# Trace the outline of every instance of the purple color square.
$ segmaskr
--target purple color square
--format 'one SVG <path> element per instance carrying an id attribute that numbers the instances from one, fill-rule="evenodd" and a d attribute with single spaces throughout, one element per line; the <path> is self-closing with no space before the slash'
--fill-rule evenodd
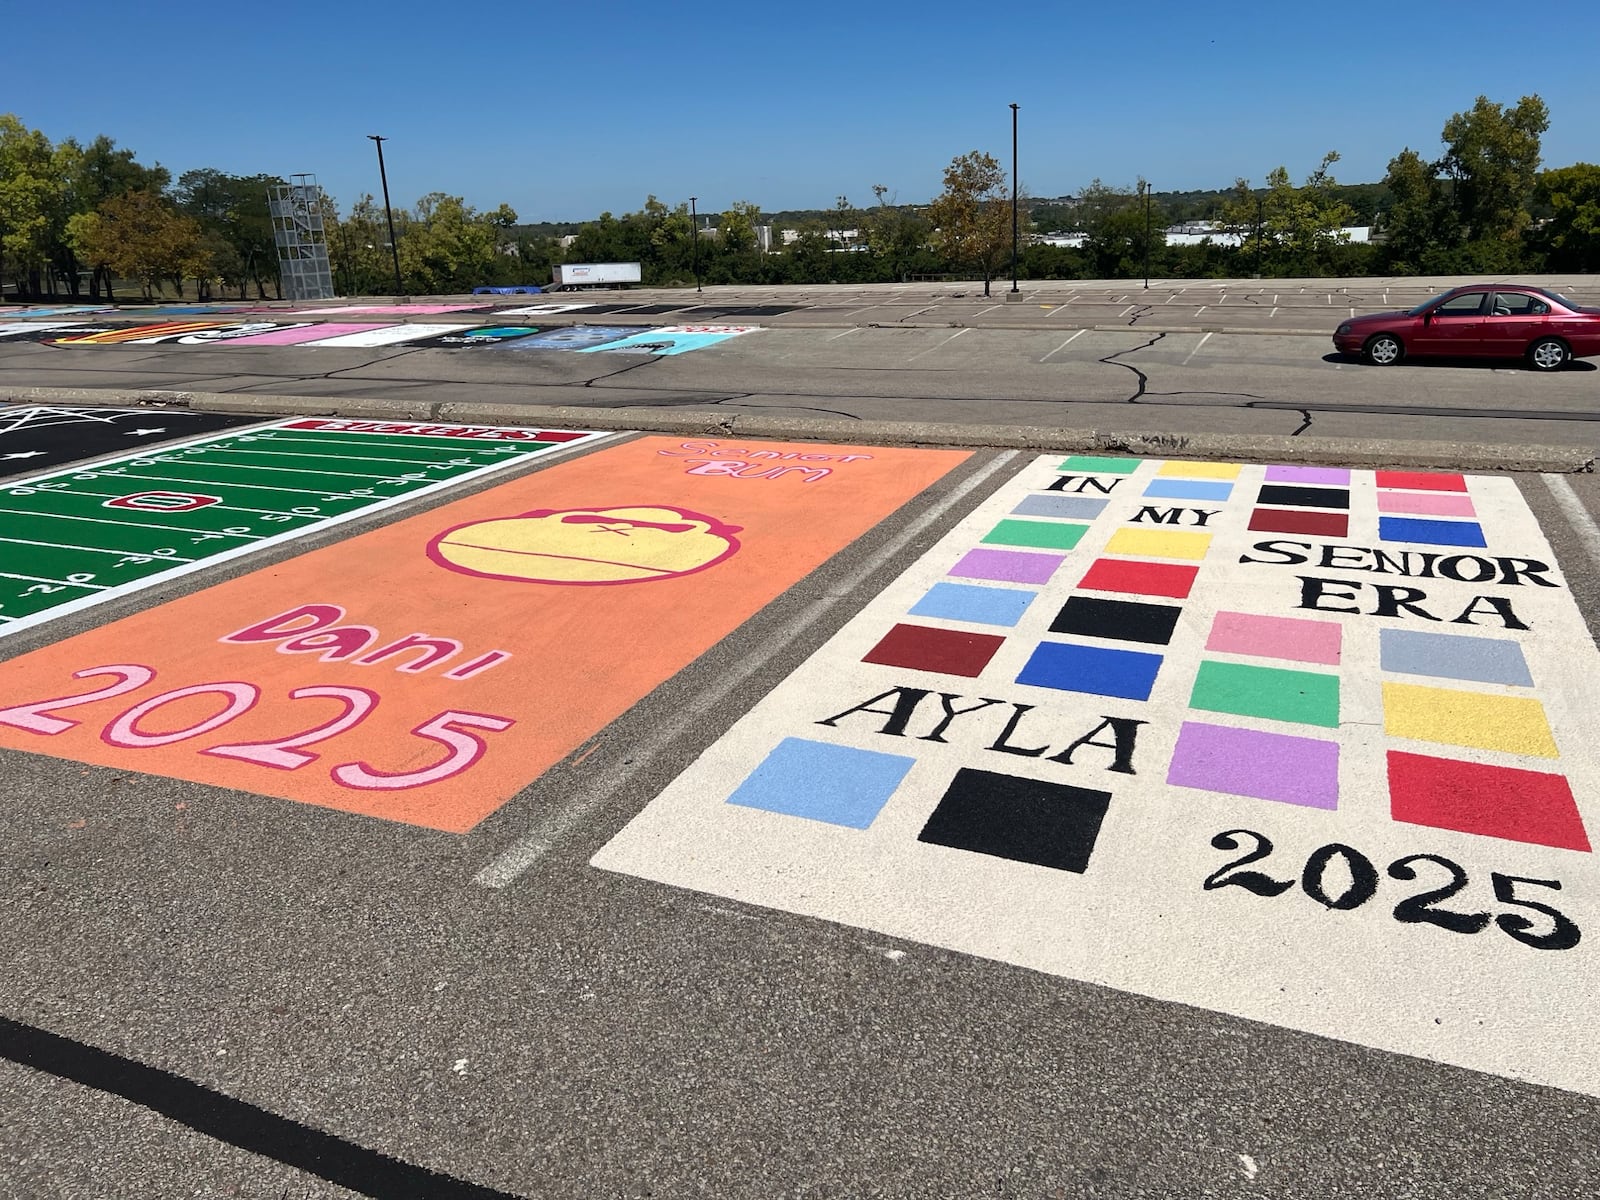
<path id="1" fill-rule="evenodd" d="M 1065 556 L 978 548 L 970 551 L 948 572 L 951 576 L 1015 583 L 1042 584 L 1047 582 L 1064 561 Z"/>
<path id="2" fill-rule="evenodd" d="M 1187 721 L 1182 726 L 1167 779 L 1170 784 L 1327 810 L 1337 809 L 1339 750 L 1337 742 Z"/>
<path id="3" fill-rule="evenodd" d="M 1349 469 L 1280 465 L 1267 467 L 1265 478 L 1266 482 L 1304 484 L 1350 486 L 1351 477 Z"/>

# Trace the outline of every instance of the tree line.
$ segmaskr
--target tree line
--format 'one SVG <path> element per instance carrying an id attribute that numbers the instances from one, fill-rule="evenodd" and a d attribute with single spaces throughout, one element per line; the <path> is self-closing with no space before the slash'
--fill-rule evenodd
<path id="1" fill-rule="evenodd" d="M 1228 192 L 1152 193 L 1145 182 L 1119 187 L 1096 179 L 1068 202 L 1019 199 L 1015 226 L 1018 276 L 1024 278 L 1240 277 L 1600 271 L 1600 166 L 1584 163 L 1542 170 L 1541 139 L 1549 125 L 1549 109 L 1536 94 L 1502 106 L 1483 96 L 1444 122 L 1437 156 L 1407 147 L 1393 158 L 1381 183 L 1345 185 L 1334 179 L 1335 152 L 1299 183 L 1278 166 L 1259 183 L 1240 178 Z M 859 208 L 842 194 L 828 211 L 764 215 L 757 204 L 743 200 L 694 221 L 687 203 L 671 205 L 649 195 L 640 211 L 575 224 L 522 224 L 508 205 L 480 212 L 459 196 L 434 191 L 393 215 L 404 292 L 455 293 L 480 285 L 543 284 L 557 262 L 640 261 L 646 284 L 876 282 L 958 277 L 989 282 L 1008 271 L 1013 244 L 1012 195 L 1006 173 L 993 156 L 976 150 L 951 160 L 939 195 L 926 205 L 900 205 L 888 185 L 873 185 L 873 201 Z M 114 299 L 113 287 L 135 285 L 146 298 L 190 284 L 198 297 L 278 293 L 277 260 L 267 194 L 282 178 L 198 168 L 173 176 L 102 135 L 84 145 L 72 137 L 56 142 L 5 113 L 0 116 L 0 277 L 18 297 Z M 336 288 L 345 295 L 386 294 L 395 288 L 388 220 L 371 195 L 362 195 L 344 212 L 327 196 L 323 212 Z M 1208 221 L 1218 237 L 1168 246 L 1166 226 L 1185 220 Z M 788 243 L 763 247 L 761 227 L 793 222 Z M 1070 230 L 1079 245 L 1052 245 L 1031 236 L 1034 231 Z M 1353 243 L 1340 230 L 1357 223 L 1373 227 L 1372 242 Z"/>

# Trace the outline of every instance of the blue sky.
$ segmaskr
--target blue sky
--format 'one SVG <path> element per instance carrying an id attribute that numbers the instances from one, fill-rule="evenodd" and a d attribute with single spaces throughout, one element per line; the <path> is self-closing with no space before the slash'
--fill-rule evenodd
<path id="1" fill-rule="evenodd" d="M 637 209 L 651 192 L 672 204 L 697 194 L 703 212 L 746 198 L 770 210 L 830 206 L 841 193 L 863 206 L 881 182 L 905 204 L 930 199 L 951 157 L 981 148 L 1010 163 L 1010 101 L 1020 104 L 1020 179 L 1034 196 L 1069 194 L 1093 178 L 1129 186 L 1142 173 L 1159 189 L 1222 187 L 1282 164 L 1302 178 L 1330 148 L 1343 155 L 1335 176 L 1350 183 L 1381 179 L 1387 160 L 1407 144 L 1433 156 L 1444 120 L 1483 93 L 1504 104 L 1535 91 L 1551 106 L 1545 165 L 1600 160 L 1600 4 L 1572 0 L 1525 10 L 1486 0 L 1343 5 L 1281 3 L 983 4 L 945 2 L 781 5 L 344 3 L 154 4 L 89 0 L 67 6 L 4 4 L 0 20 L 7 48 L 0 106 L 53 137 L 106 135 L 175 171 L 206 165 L 236 173 L 312 171 L 343 206 L 379 184 L 370 133 L 384 133 L 392 197 L 400 205 L 439 189 L 484 208 L 508 201 L 525 220 L 575 220 Z"/>

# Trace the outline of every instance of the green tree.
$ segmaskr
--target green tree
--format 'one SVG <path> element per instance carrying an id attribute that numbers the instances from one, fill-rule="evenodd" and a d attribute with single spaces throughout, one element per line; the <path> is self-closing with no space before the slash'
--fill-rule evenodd
<path id="1" fill-rule="evenodd" d="M 162 280 L 205 274 L 208 268 L 204 258 L 203 232 L 198 222 L 175 209 L 167 200 L 150 192 L 132 192 L 103 201 L 91 219 L 81 218 L 71 224 L 78 252 L 87 261 L 106 264 L 113 273 L 140 281 L 146 301 L 152 299 Z"/>
<path id="2" fill-rule="evenodd" d="M 1283 165 L 1269 172 L 1265 192 L 1254 190 L 1246 179 L 1237 180 L 1233 197 L 1223 205 L 1222 225 L 1241 238 L 1242 255 L 1263 274 L 1305 276 L 1332 273 L 1338 250 L 1349 238 L 1340 230 L 1354 219 L 1354 210 L 1339 197 L 1329 169 L 1339 158 L 1338 152 L 1329 152 L 1302 185 L 1296 187 Z"/>
<path id="3" fill-rule="evenodd" d="M 935 227 L 935 238 L 943 254 L 954 263 L 975 268 L 982 274 L 985 296 L 990 295 L 992 278 L 1011 253 L 1012 224 L 1010 202 L 1005 190 L 1006 174 L 992 155 L 976 151 L 955 157 L 944 173 L 944 190 L 929 207 L 929 215 Z"/>
<path id="4" fill-rule="evenodd" d="M 269 206 L 270 191 L 284 182 L 280 177 L 267 175 L 235 176 L 210 168 L 199 168 L 182 173 L 171 193 L 179 209 L 200 223 L 212 262 L 213 275 L 227 286 L 239 288 L 240 299 L 245 299 L 247 283 L 254 282 L 258 298 L 265 299 L 264 278 L 276 279 L 277 253 Z"/>
<path id="5" fill-rule="evenodd" d="M 1438 174 L 1437 164 L 1426 161 L 1414 150 L 1407 148 L 1389 162 L 1385 180 L 1392 201 L 1381 216 L 1379 226 L 1384 239 L 1382 258 L 1386 269 L 1401 274 L 1426 273 L 1438 262 L 1443 251 L 1460 243 L 1460 227 Z"/>
<path id="6" fill-rule="evenodd" d="M 14 277 L 18 293 L 41 294 L 41 275 L 50 257 L 52 216 L 61 187 L 55 148 L 42 132 L 30 129 L 12 114 L 0 114 L 0 279 L 8 272 Z"/>
<path id="7" fill-rule="evenodd" d="M 880 275 L 886 279 L 903 282 L 922 260 L 926 259 L 932 228 L 928 220 L 914 208 L 896 206 L 886 185 L 876 183 L 872 188 L 878 204 L 864 219 L 864 230 L 868 247 L 878 266 Z"/>
<path id="8" fill-rule="evenodd" d="M 492 220 L 480 215 L 460 197 L 432 192 L 420 200 L 399 241 L 402 275 L 409 285 L 423 293 L 449 294 L 484 284 L 497 262 L 499 229 Z"/>
<path id="9" fill-rule="evenodd" d="M 1480 95 L 1470 110 L 1454 114 L 1444 125 L 1442 137 L 1447 149 L 1438 166 L 1453 185 L 1453 202 L 1467 242 L 1492 244 L 1509 267 L 1515 265 L 1517 241 L 1529 220 L 1528 205 L 1534 192 L 1541 154 L 1541 136 L 1549 127 L 1549 109 L 1537 95 L 1522 97 L 1515 106 L 1501 106 Z"/>
<path id="10" fill-rule="evenodd" d="M 1546 270 L 1591 272 L 1600 271 L 1600 164 L 1578 163 L 1567 167 L 1544 171 L 1539 177 L 1535 193 L 1536 202 L 1550 209 L 1552 214 L 1541 227 L 1533 231 L 1530 241 L 1544 254 Z"/>
<path id="11" fill-rule="evenodd" d="M 1096 178 L 1083 192 L 1076 212 L 1078 224 L 1084 233 L 1083 253 L 1091 276 L 1099 278 L 1133 278 L 1143 273 L 1147 255 L 1154 266 L 1164 261 L 1166 246 L 1164 232 L 1168 221 L 1165 212 L 1152 198 L 1147 215 L 1145 200 L 1146 183 L 1141 180 L 1137 189 L 1109 187 Z"/>

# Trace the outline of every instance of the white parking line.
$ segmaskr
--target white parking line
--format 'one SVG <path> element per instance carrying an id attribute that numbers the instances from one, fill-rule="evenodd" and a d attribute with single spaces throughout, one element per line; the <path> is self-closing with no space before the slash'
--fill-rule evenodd
<path id="1" fill-rule="evenodd" d="M 1542 476 L 1555 502 L 1577 535 L 1585 551 L 1596 566 L 1600 566 L 1600 529 L 1566 478 L 1560 474 L 1546 473 Z"/>
<path id="2" fill-rule="evenodd" d="M 907 361 L 912 361 L 936 350 L 947 344 L 963 334 L 969 332 L 969 328 L 962 328 L 947 338 L 933 346 L 926 349 L 910 357 Z"/>
<path id="3" fill-rule="evenodd" d="M 1118 314 L 1118 318 L 1126 316 L 1140 306 L 1136 305 L 1130 305 Z"/>
<path id="4" fill-rule="evenodd" d="M 1201 337 L 1199 341 L 1189 354 L 1182 362 L 1181 366 L 1187 366 L 1192 359 L 1213 335 L 1213 332 L 1207 332 Z"/>
<path id="5" fill-rule="evenodd" d="M 853 327 L 842 332 L 825 338 L 825 341 L 830 341 L 838 339 L 860 331 L 860 327 Z"/>
<path id="6" fill-rule="evenodd" d="M 503 888 L 513 883 L 561 840 L 609 800 L 618 787 L 638 776 L 645 776 L 654 757 L 706 716 L 764 665 L 770 657 L 802 636 L 837 605 L 846 601 L 887 559 L 891 559 L 1021 452 L 1003 451 L 947 495 L 906 525 L 889 543 L 828 592 L 801 610 L 788 624 L 773 634 L 763 654 L 748 656 L 678 710 L 675 717 L 655 728 L 653 740 L 643 747 L 631 746 L 626 757 L 615 761 L 589 783 L 584 798 L 546 818 L 481 868 L 472 881 L 485 888 Z"/>
<path id="7" fill-rule="evenodd" d="M 1083 329 L 1079 329 L 1072 335 L 1055 348 L 1040 359 L 1040 364 L 1048 360 L 1048 359 L 1082 335 L 1087 330 Z"/>

